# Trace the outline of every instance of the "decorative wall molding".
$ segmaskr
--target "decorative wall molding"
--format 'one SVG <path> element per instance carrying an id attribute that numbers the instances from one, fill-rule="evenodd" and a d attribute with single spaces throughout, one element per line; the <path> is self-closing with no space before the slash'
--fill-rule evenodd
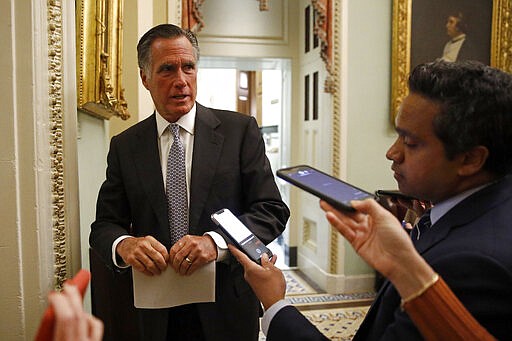
<path id="1" fill-rule="evenodd" d="M 331 72 L 332 86 L 332 104 L 333 108 L 332 113 L 332 148 L 332 174 L 336 177 L 340 178 L 341 150 L 341 89 L 341 51 L 340 46 L 342 37 L 341 33 L 342 21 L 341 5 L 340 1 L 333 1 L 333 18 L 332 29 L 333 35 L 332 39 L 333 43 L 333 56 Z M 329 273 L 337 273 L 338 265 L 338 245 L 339 233 L 335 229 L 331 227 L 330 235 L 329 262 Z"/>
<path id="2" fill-rule="evenodd" d="M 66 210 L 65 203 L 64 178 L 64 154 L 63 139 L 64 133 L 63 110 L 63 75 L 62 41 L 63 37 L 62 26 L 62 3 L 58 0 L 47 0 L 48 40 L 49 105 L 50 118 L 51 180 L 52 204 L 52 222 L 54 257 L 54 279 L 55 287 L 60 288 L 66 278 L 67 272 L 67 243 L 65 223 L 65 214 Z"/>
<path id="3" fill-rule="evenodd" d="M 282 0 L 272 2 L 272 10 L 259 12 L 256 17 L 263 22 L 277 23 L 280 25 L 267 25 L 261 26 L 253 24 L 252 19 L 255 15 L 251 5 L 244 2 L 238 2 L 236 10 L 240 11 L 236 19 L 228 21 L 223 17 L 215 16 L 208 16 L 219 6 L 224 5 L 222 1 L 218 0 L 221 4 L 219 5 L 211 1 L 206 1 L 202 4 L 205 24 L 198 36 L 201 44 L 237 44 L 260 45 L 280 45 L 287 46 L 289 42 L 288 8 L 290 0 Z M 236 21 L 236 26 L 243 22 L 244 26 L 237 29 L 232 29 L 232 21 Z"/>
<path id="4" fill-rule="evenodd" d="M 302 241 L 303 245 L 307 247 L 316 253 L 317 249 L 317 226 L 315 222 L 309 219 L 303 217 L 303 225 L 302 232 L 303 230 Z"/>

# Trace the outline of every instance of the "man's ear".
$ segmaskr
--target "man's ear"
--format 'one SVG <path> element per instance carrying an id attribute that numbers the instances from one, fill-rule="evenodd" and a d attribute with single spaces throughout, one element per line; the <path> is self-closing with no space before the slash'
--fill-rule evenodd
<path id="1" fill-rule="evenodd" d="M 469 176 L 477 173 L 481 171 L 489 155 L 489 150 L 484 146 L 477 146 L 462 154 L 462 158 L 463 156 L 462 162 L 459 168 L 459 175 L 464 176 Z"/>
<path id="2" fill-rule="evenodd" d="M 147 76 L 143 69 L 139 69 L 141 79 L 142 83 L 147 90 L 149 90 L 147 82 Z"/>

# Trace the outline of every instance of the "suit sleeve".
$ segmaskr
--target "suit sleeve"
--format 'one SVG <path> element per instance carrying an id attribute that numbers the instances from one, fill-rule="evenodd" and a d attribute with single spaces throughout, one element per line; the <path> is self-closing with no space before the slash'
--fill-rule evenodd
<path id="1" fill-rule="evenodd" d="M 130 212 L 128 202 L 122 181 L 121 168 L 118 156 L 116 137 L 111 140 L 109 152 L 107 158 L 107 167 L 106 178 L 99 191 L 96 208 L 96 220 L 92 223 L 89 240 L 91 247 L 97 251 L 105 262 L 113 267 L 112 256 L 112 243 L 120 236 L 129 234 L 130 218 Z"/>
<path id="2" fill-rule="evenodd" d="M 239 216 L 240 220 L 250 227 L 254 234 L 258 236 L 266 245 L 276 238 L 285 229 L 286 223 L 289 217 L 289 209 L 282 200 L 274 178 L 270 163 L 265 154 L 265 145 L 260 131 L 254 118 L 251 117 L 247 126 L 242 145 L 240 158 L 241 162 L 241 175 L 244 200 L 246 206 L 242 215 Z"/>
<path id="3" fill-rule="evenodd" d="M 323 341 L 329 339 L 323 334 L 293 306 L 286 306 L 277 313 L 271 321 L 267 335 L 267 340 L 270 341 L 287 340 L 302 341 Z"/>
<path id="4" fill-rule="evenodd" d="M 457 254 L 445 255 L 432 261 L 431 265 L 434 269 L 444 280 L 452 291 L 478 322 L 494 336 L 500 339 L 509 337 L 512 333 L 512 294 L 512 273 L 493 258 L 480 254 L 467 252 Z M 385 332 L 382 336 L 381 340 L 411 339 L 418 338 L 419 332 L 407 314 L 397 307 L 395 314 L 395 322 L 387 327 Z"/>
<path id="5" fill-rule="evenodd" d="M 477 340 L 484 341 L 495 340 L 473 317 L 456 297 L 440 276 L 436 283 L 428 288 L 423 294 L 409 301 L 403 305 L 404 309 L 427 340 Z"/>

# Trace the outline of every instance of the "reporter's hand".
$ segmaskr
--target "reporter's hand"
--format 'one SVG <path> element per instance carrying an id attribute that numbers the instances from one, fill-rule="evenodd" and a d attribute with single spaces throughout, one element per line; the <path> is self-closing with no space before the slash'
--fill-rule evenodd
<path id="1" fill-rule="evenodd" d="M 103 323 L 95 317 L 87 313 L 83 310 L 82 299 L 76 286 L 64 284 L 64 289 L 60 292 L 52 292 L 48 297 L 49 302 L 52 306 L 55 314 L 55 324 L 53 338 L 54 341 L 98 341 L 102 339 L 103 331 Z"/>
<path id="2" fill-rule="evenodd" d="M 182 275 L 189 275 L 191 274 L 201 267 L 217 259 L 217 247 L 211 236 L 207 235 L 200 236 L 192 235 L 185 235 L 173 245 L 169 251 L 169 258 L 168 263 L 176 272 Z"/>
<path id="3" fill-rule="evenodd" d="M 354 212 L 341 212 L 337 210 L 324 201 L 320 201 L 320 206 L 326 213 L 326 217 L 331 224 L 348 240 L 358 254 L 368 263 L 378 271 L 388 278 L 396 270 L 397 264 L 413 257 L 419 257 L 412 243 L 408 234 L 404 232 L 400 223 L 391 213 L 382 207 L 373 198 L 361 201 L 352 201 L 351 204 L 357 210 Z"/>
<path id="4" fill-rule="evenodd" d="M 167 264 L 169 257 L 168 251 L 163 244 L 162 244 L 152 236 L 147 236 L 143 237 L 130 237 L 122 240 L 117 246 L 116 251 L 126 264 L 131 265 L 134 269 L 143 273 L 149 276 L 158 275 L 167 268 Z"/>
<path id="5" fill-rule="evenodd" d="M 267 254 L 263 254 L 261 258 L 261 266 L 253 261 L 242 252 L 229 243 L 228 248 L 233 255 L 244 268 L 244 277 L 253 290 L 265 309 L 267 309 L 274 304 L 285 297 L 286 285 L 285 279 L 281 271 L 274 265 L 277 259 L 276 255 L 273 256 L 272 260 L 269 260 Z"/>

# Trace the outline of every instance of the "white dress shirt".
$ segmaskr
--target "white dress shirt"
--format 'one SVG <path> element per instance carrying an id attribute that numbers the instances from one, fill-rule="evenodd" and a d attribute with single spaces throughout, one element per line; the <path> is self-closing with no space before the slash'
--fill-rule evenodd
<path id="1" fill-rule="evenodd" d="M 448 62 L 453 62 L 457 61 L 457 58 L 460 50 L 466 38 L 466 34 L 462 34 L 452 39 L 446 43 L 443 51 L 443 55 L 441 59 Z"/>

